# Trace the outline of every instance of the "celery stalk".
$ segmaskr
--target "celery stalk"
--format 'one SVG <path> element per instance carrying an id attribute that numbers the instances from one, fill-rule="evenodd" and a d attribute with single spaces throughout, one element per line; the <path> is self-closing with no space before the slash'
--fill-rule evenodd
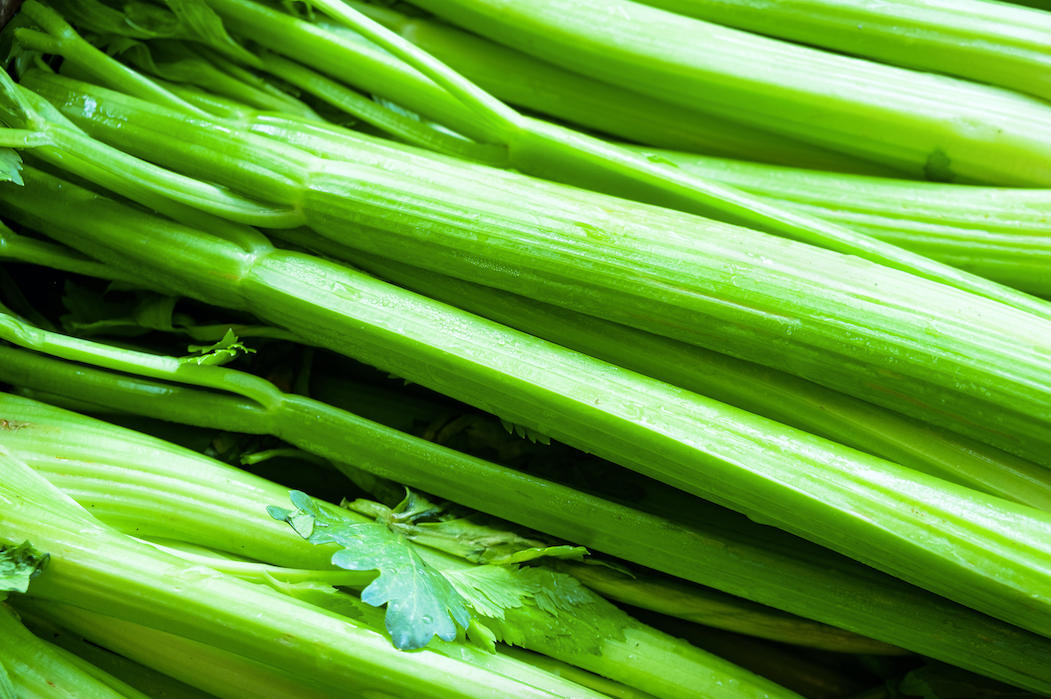
<path id="1" fill-rule="evenodd" d="M 61 235 L 67 244 L 79 238 L 92 246 L 119 245 L 121 258 L 134 257 L 143 276 L 161 268 L 175 274 L 189 259 L 215 258 L 208 268 L 229 269 L 236 259 L 242 271 L 226 281 L 236 304 L 300 336 L 490 410 L 511 421 L 770 522 L 1019 625 L 1036 629 L 1047 627 L 1041 607 L 1044 514 L 976 493 L 841 447 L 557 347 L 400 290 L 334 264 L 281 250 L 245 258 L 244 252 L 218 239 L 192 250 L 177 226 L 169 223 L 170 238 L 155 224 L 146 255 L 137 235 L 113 236 L 123 208 L 97 197 L 83 198 L 66 184 L 64 197 L 47 196 L 49 211 L 61 217 L 58 201 L 76 204 L 79 231 Z M 40 183 L 28 181 L 14 204 L 24 205 Z M 91 233 L 91 221 L 106 221 L 100 238 Z M 931 525 L 941 529 L 940 539 L 929 539 Z M 885 522 L 881 528 L 869 525 L 869 518 Z M 865 520 L 855 514 L 864 502 Z M 1020 614 L 1022 599 L 1030 606 Z"/>
<path id="2" fill-rule="evenodd" d="M 1006 90 L 833 54 L 696 20 L 628 0 L 544 0 L 421 0 L 418 5 L 464 28 L 588 76 L 647 95 L 900 168 L 915 176 L 1023 186 L 1051 185 L 1051 142 L 1046 125 L 1051 108 L 1043 101 Z"/>
<path id="3" fill-rule="evenodd" d="M 164 161 L 206 181 L 227 181 L 260 198 L 272 197 L 306 217 L 316 231 L 362 250 L 595 315 L 769 366 L 920 419 L 1040 463 L 1047 463 L 1051 434 L 1046 404 L 1045 325 L 1039 319 L 987 300 L 854 259 L 678 213 L 528 180 L 500 171 L 407 155 L 405 150 L 363 143 L 356 162 L 325 160 L 221 126 L 203 130 L 137 100 L 95 89 L 90 98 L 59 78 L 36 73 L 33 86 L 76 113 L 88 99 L 136 124 L 97 119 L 80 110 L 78 118 L 101 136 L 154 160 Z M 1048 313 L 1051 305 L 1026 295 L 1034 310 Z M 236 144 L 237 165 L 217 153 Z M 196 144 L 171 138 L 190 127 Z M 975 314 L 984 317 L 981 329 L 973 325 Z"/>
<path id="4" fill-rule="evenodd" d="M 818 216 L 943 262 L 1033 294 L 1051 297 L 1051 227 L 1047 223 L 1051 208 L 1051 191 L 1044 189 L 1024 189 L 969 187 L 868 177 L 826 176 L 822 173 L 793 168 L 762 167 L 738 161 L 699 157 L 670 151 L 643 151 L 666 159 L 684 169 L 774 201 L 777 205 Z"/>
<path id="5" fill-rule="evenodd" d="M 332 692 L 380 692 L 399 697 L 592 697 L 597 695 L 523 665 L 474 654 L 464 646 L 457 659 L 425 650 L 410 657 L 394 649 L 382 634 L 296 600 L 271 593 L 202 567 L 187 565 L 144 544 L 140 544 L 103 525 L 18 460 L 3 453 L 4 476 L 0 483 L 0 498 L 5 504 L 5 517 L 0 526 L 0 539 L 7 541 L 30 539 L 52 555 L 52 566 L 34 582 L 33 597 L 98 611 L 213 645 L 282 668 L 308 685 Z M 318 663 L 319 656 L 330 662 Z"/>
<path id="6" fill-rule="evenodd" d="M 1048 311 L 1043 304 L 1027 296 L 887 244 L 860 233 L 771 206 L 754 197 L 631 154 L 625 150 L 548 123 L 522 117 L 418 49 L 342 3 L 327 1 L 321 7 L 335 18 L 396 54 L 456 96 L 476 128 L 460 133 L 482 133 L 481 143 L 497 143 L 507 148 L 514 167 L 530 174 L 595 190 L 749 226 L 870 260 L 1009 303 L 1047 317 Z M 390 71 L 389 59 L 370 64 L 383 79 L 384 90 L 395 90 L 400 102 L 421 97 L 420 86 L 411 70 Z M 309 39 L 285 26 L 274 26 L 273 18 L 253 14 L 252 34 L 279 34 L 286 46 Z M 361 45 L 356 42 L 337 42 L 328 62 L 343 72 L 349 63 L 355 63 L 362 52 L 344 44 Z M 309 36 L 320 40 L 322 33 Z"/>
<path id="7" fill-rule="evenodd" d="M 718 24 L 918 70 L 941 73 L 1024 92 L 1046 99 L 1051 98 L 1051 58 L 1046 49 L 1051 40 L 1051 17 L 1047 13 L 979 0 L 895 0 L 876 5 L 855 0 L 792 0 L 761 8 L 743 0 L 641 0 L 642 4 Z"/>

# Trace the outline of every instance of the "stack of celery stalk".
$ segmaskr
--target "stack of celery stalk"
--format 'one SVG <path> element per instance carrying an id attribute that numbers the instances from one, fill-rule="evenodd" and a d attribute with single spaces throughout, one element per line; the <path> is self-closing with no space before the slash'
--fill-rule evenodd
<path id="1" fill-rule="evenodd" d="M 868 699 L 1051 696 L 1051 87 L 1051 12 L 994 0 L 788 0 L 417 0 L 413 3 L 342 0 L 26 0 L 0 39 L 0 351 L 0 699 L 65 697 L 219 699 L 455 698 Z"/>

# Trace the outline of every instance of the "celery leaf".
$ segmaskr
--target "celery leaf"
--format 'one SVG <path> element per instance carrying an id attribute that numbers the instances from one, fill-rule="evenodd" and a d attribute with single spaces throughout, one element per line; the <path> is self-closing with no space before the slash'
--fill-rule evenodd
<path id="1" fill-rule="evenodd" d="M 8 546 L 0 547 L 0 602 L 7 598 L 7 592 L 16 592 L 25 593 L 31 580 L 40 574 L 49 560 L 49 555 L 40 553 L 27 541 L 17 546 Z"/>
<path id="2" fill-rule="evenodd" d="M 267 508 L 272 516 L 287 522 L 302 536 L 314 544 L 335 543 L 343 548 L 332 555 L 332 564 L 345 569 L 364 571 L 377 570 L 381 575 L 360 593 L 362 601 L 373 606 L 386 605 L 385 624 L 395 646 L 403 650 L 414 650 L 426 646 L 434 636 L 446 641 L 454 641 L 460 628 L 466 629 L 471 621 L 469 609 L 465 601 L 442 573 L 428 566 L 414 549 L 410 542 L 381 523 L 359 523 L 323 510 L 305 494 L 293 490 L 290 497 L 297 509 L 293 511 L 275 507 Z"/>
<path id="3" fill-rule="evenodd" d="M 228 330 L 222 340 L 212 345 L 189 345 L 188 350 L 192 352 L 200 352 L 200 356 L 191 356 L 180 358 L 180 363 L 186 364 L 190 363 L 213 366 L 227 364 L 243 354 L 252 353 L 256 351 L 246 347 L 240 342 L 232 330 Z"/>

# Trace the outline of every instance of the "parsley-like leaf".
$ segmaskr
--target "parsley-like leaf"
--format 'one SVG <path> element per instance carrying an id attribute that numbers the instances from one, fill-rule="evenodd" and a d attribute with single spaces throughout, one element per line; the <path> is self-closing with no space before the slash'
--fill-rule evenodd
<path id="1" fill-rule="evenodd" d="M 240 342 L 232 330 L 228 330 L 222 340 L 212 345 L 192 345 L 188 346 L 189 351 L 203 353 L 198 356 L 182 357 L 180 363 L 193 363 L 210 366 L 227 364 L 242 354 L 255 353 L 254 349 L 247 348 Z"/>
<path id="2" fill-rule="evenodd" d="M 403 650 L 414 650 L 426 646 L 434 636 L 446 641 L 455 640 L 460 628 L 467 629 L 471 620 L 467 604 L 442 573 L 428 566 L 405 538 L 390 530 L 383 523 L 362 523 L 340 518 L 322 509 L 305 494 L 294 490 L 290 496 L 296 511 L 273 507 L 267 509 L 272 516 L 287 522 L 302 536 L 314 544 L 335 543 L 343 547 L 332 556 L 332 564 L 345 569 L 362 571 L 377 570 L 381 573 L 361 594 L 362 601 L 373 606 L 386 605 L 385 624 L 395 646 Z"/>
<path id="3" fill-rule="evenodd" d="M 31 580 L 39 575 L 49 560 L 49 555 L 40 553 L 27 541 L 17 546 L 0 547 L 0 602 L 7 598 L 7 592 L 16 592 L 25 593 Z"/>

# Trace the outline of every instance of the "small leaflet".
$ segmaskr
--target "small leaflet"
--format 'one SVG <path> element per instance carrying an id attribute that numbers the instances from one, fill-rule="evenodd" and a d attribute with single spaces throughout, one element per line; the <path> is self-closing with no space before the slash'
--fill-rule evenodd
<path id="1" fill-rule="evenodd" d="M 227 364 L 242 354 L 255 353 L 255 350 L 245 347 L 238 339 L 232 330 L 227 330 L 223 339 L 213 345 L 190 345 L 187 351 L 203 353 L 199 356 L 192 356 L 180 358 L 180 364 L 186 364 L 194 363 L 198 365 L 219 366 Z"/>
<path id="2" fill-rule="evenodd" d="M 9 592 L 25 593 L 28 588 L 30 581 L 38 576 L 46 566 L 49 560 L 49 555 L 40 553 L 27 541 L 17 546 L 0 547 L 0 601 L 6 599 Z"/>

